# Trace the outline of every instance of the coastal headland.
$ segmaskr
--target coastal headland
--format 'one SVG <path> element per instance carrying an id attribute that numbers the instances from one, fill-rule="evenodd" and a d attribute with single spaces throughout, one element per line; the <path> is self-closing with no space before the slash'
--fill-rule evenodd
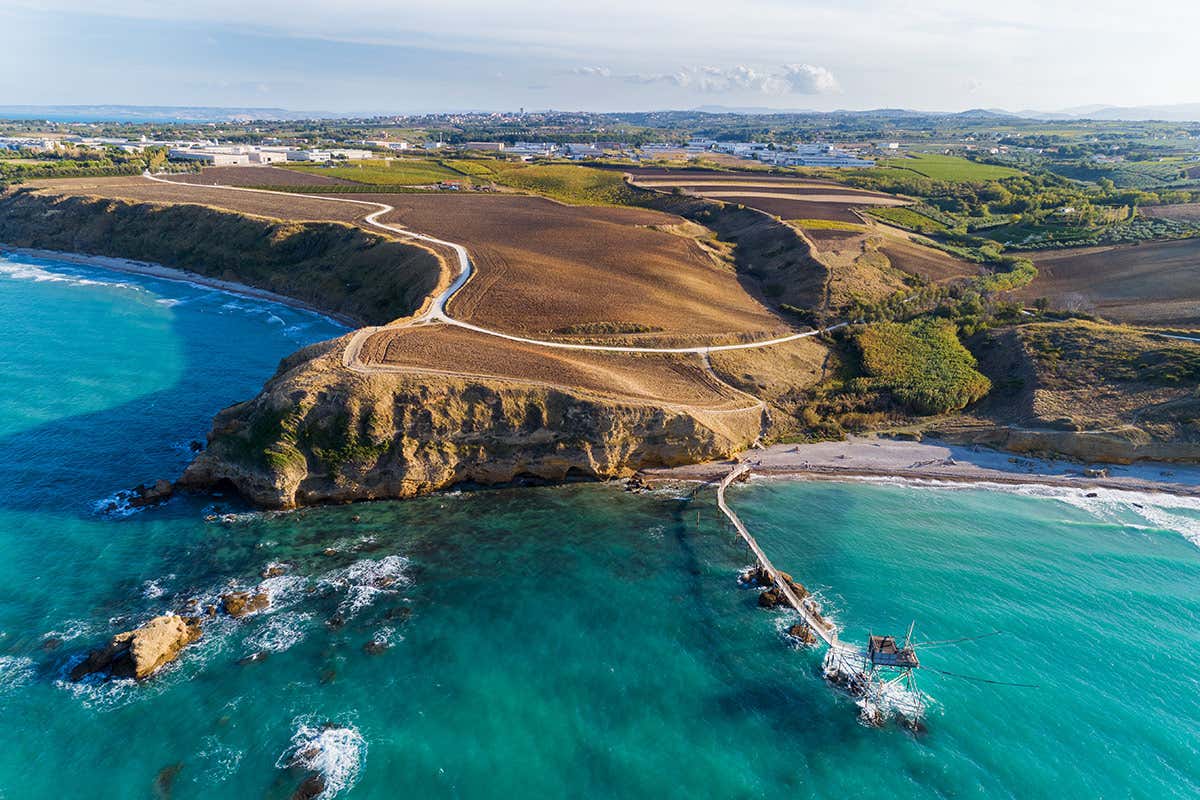
<path id="1" fill-rule="evenodd" d="M 866 215 L 864 209 L 903 208 L 908 198 L 810 181 L 723 174 L 641 172 L 629 176 L 619 203 L 567 204 L 548 191 L 321 193 L 323 176 L 260 167 L 208 170 L 181 180 L 148 176 L 40 181 L 0 196 L 0 241 L 11 246 L 88 254 L 118 269 L 143 270 L 296 303 L 359 328 L 352 334 L 304 349 L 283 361 L 259 395 L 218 414 L 206 447 L 178 482 L 185 489 L 231 488 L 261 507 L 284 508 L 324 502 L 411 496 L 461 483 L 610 478 L 725 459 L 756 444 L 778 443 L 764 458 L 768 468 L 790 445 L 866 432 L 936 433 L 948 441 L 990 444 L 1035 454 L 1057 452 L 1085 461 L 1194 461 L 1200 457 L 1193 374 L 1200 366 L 1200 345 L 1147 330 L 1061 317 L 1001 320 L 960 337 L 951 320 L 971 291 L 997 308 L 1007 285 L 972 265 Z M 885 305 L 905 311 L 874 323 L 864 318 Z M 889 463 L 878 469 L 914 478 L 927 472 Z M 836 464 L 805 472 L 849 475 Z"/>

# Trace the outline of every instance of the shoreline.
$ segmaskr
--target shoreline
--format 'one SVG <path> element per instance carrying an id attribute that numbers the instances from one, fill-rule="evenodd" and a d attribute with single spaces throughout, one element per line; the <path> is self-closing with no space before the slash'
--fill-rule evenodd
<path id="1" fill-rule="evenodd" d="M 1085 490 L 1106 489 L 1200 497 L 1200 465 L 1159 462 L 1137 462 L 1128 465 L 1106 464 L 1086 464 L 1065 459 L 1036 458 L 978 446 L 955 445 L 937 441 L 918 442 L 866 437 L 852 437 L 846 441 L 774 446 L 740 453 L 738 457 L 752 464 L 755 476 L 831 481 L 891 480 L 917 484 L 929 482 L 971 484 L 1032 485 Z M 649 484 L 683 481 L 709 481 L 722 479 L 736 461 L 726 460 L 674 467 L 646 469 L 638 474 Z"/>
<path id="2" fill-rule="evenodd" d="M 335 312 L 331 312 L 300 300 L 243 284 L 218 279 L 156 263 L 116 257 L 83 254 L 32 248 L 24 248 L 0 244 L 0 256 L 13 255 L 57 261 L 102 269 L 118 273 L 137 275 L 213 289 L 246 298 L 265 301 L 318 315 L 329 321 L 353 331 L 362 327 L 361 322 Z"/>

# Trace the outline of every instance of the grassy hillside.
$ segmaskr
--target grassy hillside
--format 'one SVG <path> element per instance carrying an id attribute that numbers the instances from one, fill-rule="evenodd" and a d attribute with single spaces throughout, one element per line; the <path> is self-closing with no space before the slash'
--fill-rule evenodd
<path id="1" fill-rule="evenodd" d="M 196 205 L 162 205 L 77 196 L 65 197 L 42 196 L 27 190 L 0 195 L 0 242 L 11 245 L 145 260 L 278 293 L 368 324 L 381 324 L 411 314 L 435 288 L 442 269 L 438 258 L 426 250 L 371 234 L 353 226 L 339 223 L 294 223 L 247 216 Z"/>
<path id="2" fill-rule="evenodd" d="M 1091 387 L 1101 384 L 1142 384 L 1147 386 L 1193 388 L 1200 384 L 1200 344 L 1158 337 L 1136 329 L 1081 320 L 1027 325 L 1018 329 L 1021 339 L 1039 369 L 1042 384 L 1048 389 Z"/>

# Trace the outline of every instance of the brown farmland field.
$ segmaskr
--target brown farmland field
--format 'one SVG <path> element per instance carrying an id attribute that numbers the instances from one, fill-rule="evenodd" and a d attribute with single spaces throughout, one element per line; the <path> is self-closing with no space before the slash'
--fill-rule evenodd
<path id="1" fill-rule="evenodd" d="M 439 324 L 383 331 L 368 338 L 360 353 L 363 364 L 408 368 L 418 372 L 493 379 L 580 390 L 605 397 L 650 402 L 663 402 L 714 409 L 734 409 L 753 405 L 753 401 L 730 390 L 706 372 L 699 356 L 691 354 L 633 354 L 569 351 L 519 343 L 449 325 Z"/>
<path id="2" fill-rule="evenodd" d="M 397 211 L 383 220 L 461 243 L 468 249 L 478 272 L 450 303 L 449 311 L 461 319 L 507 332 L 538 336 L 611 335 L 644 340 L 687 338 L 691 342 L 732 340 L 749 333 L 762 334 L 783 331 L 786 325 L 742 288 L 732 267 L 714 257 L 693 238 L 650 227 L 682 228 L 680 217 L 645 209 L 568 206 L 535 196 L 416 194 L 386 197 Z"/>
<path id="3" fill-rule="evenodd" d="M 1176 204 L 1156 206 L 1144 206 L 1139 209 L 1139 213 L 1147 217 L 1177 220 L 1191 222 L 1200 221 L 1200 203 L 1186 203 L 1184 204 Z"/>
<path id="4" fill-rule="evenodd" d="M 907 235 L 901 236 L 885 235 L 884 241 L 879 245 L 879 249 L 889 260 L 893 266 L 907 273 L 916 275 L 930 282 L 939 282 L 973 276 L 979 273 L 980 269 L 979 265 L 956 257 L 946 252 L 911 241 Z"/>
<path id="5" fill-rule="evenodd" d="M 1090 311 L 1115 321 L 1161 325 L 1200 325 L 1200 238 L 1118 246 L 1035 252 L 1030 254 L 1039 272 L 1038 277 L 1018 295 L 1026 302 L 1045 296 L 1053 306 Z"/>
<path id="6" fill-rule="evenodd" d="M 858 191 L 832 182 L 777 175 L 760 175 L 744 172 L 632 170 L 632 179 L 637 185 L 666 192 L 676 187 L 688 193 L 753 208 L 783 219 L 817 219 L 851 223 L 861 223 L 861 218 L 852 210 L 856 207 L 878 205 L 905 205 L 906 200 L 877 192 Z"/>
<path id="7" fill-rule="evenodd" d="M 634 208 L 570 206 L 533 196 L 424 194 L 374 196 L 356 193 L 354 200 L 387 202 L 397 208 L 384 221 L 466 245 L 478 272 L 450 303 L 450 311 L 462 319 L 515 334 L 645 342 L 724 342 L 787 331 L 789 326 L 744 290 L 733 269 L 690 236 L 679 233 L 684 220 L 666 213 Z M 81 194 L 157 203 L 191 203 L 283 220 L 360 222 L 372 207 L 301 196 L 237 191 L 200 185 L 172 185 L 133 177 L 43 181 L 38 191 L 55 194 Z"/>
<path id="8" fill-rule="evenodd" d="M 203 205 L 258 216 L 291 221 L 324 221 L 357 222 L 372 211 L 371 207 L 291 195 L 233 191 L 196 185 L 174 185 L 152 181 L 139 177 L 120 177 L 116 178 L 81 178 L 32 181 L 28 184 L 46 194 L 85 195 L 154 203 L 179 203 Z"/>
<path id="9" fill-rule="evenodd" d="M 346 185 L 352 182 L 326 175 L 312 174 L 270 166 L 230 166 L 226 167 L 206 167 L 199 173 L 190 173 L 170 176 L 170 181 L 200 185 L 259 186 L 299 186 Z"/>

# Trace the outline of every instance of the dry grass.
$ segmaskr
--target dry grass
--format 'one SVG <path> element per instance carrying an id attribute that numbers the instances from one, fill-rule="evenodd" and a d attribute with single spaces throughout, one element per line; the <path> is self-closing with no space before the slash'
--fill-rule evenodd
<path id="1" fill-rule="evenodd" d="M 357 222 L 372 211 L 371 207 L 291 195 L 274 195 L 265 193 L 241 192 L 204 186 L 173 184 L 150 181 L 140 177 L 122 177 L 118 178 L 84 178 L 38 181 L 27 184 L 46 194 L 71 195 L 86 195 L 156 203 L 195 204 L 279 220 L 296 221 L 324 221 Z"/>
<path id="2" fill-rule="evenodd" d="M 479 272 L 449 304 L 452 314 L 476 324 L 523 335 L 551 336 L 568 327 L 587 329 L 647 327 L 657 331 L 638 338 L 689 337 L 699 342 L 737 339 L 746 335 L 781 331 L 786 325 L 742 288 L 732 268 L 720 261 L 711 244 L 679 233 L 687 231 L 678 217 L 641 209 L 567 206 L 537 197 L 502 195 L 406 195 L 387 198 L 398 209 L 385 220 L 465 244 Z M 671 233 L 651 226 L 671 226 Z"/>
<path id="3" fill-rule="evenodd" d="M 712 368 L 721 379 L 743 391 L 759 397 L 767 402 L 788 410 L 803 402 L 805 392 L 825 380 L 831 363 L 829 348 L 814 336 L 764 348 L 750 350 L 722 351 L 710 355 Z"/>
<path id="4" fill-rule="evenodd" d="M 1033 324 L 993 334 L 996 349 L 1017 350 L 1026 366 L 1027 379 L 1014 394 L 1018 404 L 1008 409 L 1019 423 L 1071 430 L 1101 430 L 1133 426 L 1157 440 L 1200 441 L 1200 398 L 1195 389 L 1200 376 L 1200 344 L 1164 339 L 1132 328 L 1079 321 Z M 993 379 L 1008 377 L 993 374 Z"/>
<path id="5" fill-rule="evenodd" d="M 1200 325 L 1200 240 L 1188 239 L 1130 245 L 1037 252 L 1030 255 L 1038 269 L 1038 275 L 1031 285 L 1020 291 L 1018 296 L 1026 302 L 1046 296 L 1053 307 L 1090 311 L 1115 321 L 1165 325 Z"/>
<path id="6" fill-rule="evenodd" d="M 1185 204 L 1177 204 L 1157 206 L 1144 206 L 1139 209 L 1139 213 L 1146 217 L 1178 220 L 1188 222 L 1200 221 L 1200 203 L 1187 203 Z"/>
<path id="7" fill-rule="evenodd" d="M 300 172 L 295 170 L 269 166 L 229 166 L 227 167 L 205 167 L 198 173 L 176 175 L 171 177 L 172 181 L 197 185 L 222 185 L 251 187 L 256 186 L 294 186 L 347 185 L 353 182 L 328 175 Z"/>
<path id="8" fill-rule="evenodd" d="M 752 405 L 749 400 L 736 394 L 709 375 L 697 355 L 630 354 L 570 351 L 523 344 L 453 326 L 439 324 L 377 333 L 365 343 L 360 356 L 365 363 L 410 368 L 414 371 L 535 384 L 570 390 L 580 390 L 607 398 L 694 406 L 707 409 L 728 410 Z"/>

